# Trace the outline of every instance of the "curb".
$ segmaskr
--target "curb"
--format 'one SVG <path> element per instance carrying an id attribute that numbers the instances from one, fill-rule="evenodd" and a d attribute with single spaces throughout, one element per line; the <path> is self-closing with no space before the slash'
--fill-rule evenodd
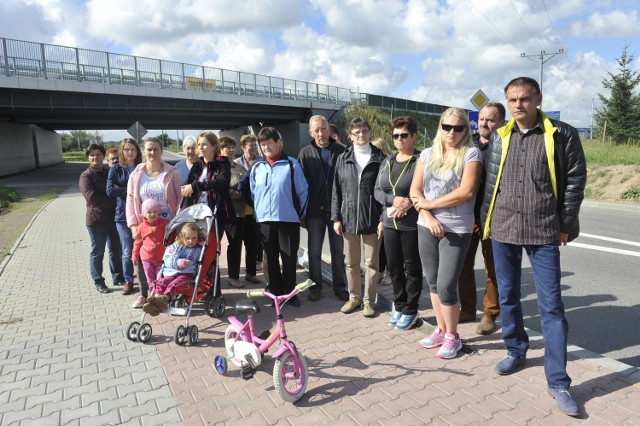
<path id="1" fill-rule="evenodd" d="M 1 277 L 7 264 L 8 264 L 11 259 L 13 254 L 17 249 L 36 219 L 37 219 L 42 211 L 52 202 L 57 199 L 60 195 L 57 197 L 48 201 L 45 205 L 40 208 L 31 219 L 23 231 L 9 251 L 9 252 L 0 265 L 0 277 Z"/>

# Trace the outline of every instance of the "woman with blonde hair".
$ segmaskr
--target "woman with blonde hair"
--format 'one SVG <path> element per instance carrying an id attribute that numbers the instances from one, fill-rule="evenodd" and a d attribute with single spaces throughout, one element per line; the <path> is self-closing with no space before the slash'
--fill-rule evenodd
<path id="1" fill-rule="evenodd" d="M 455 358 L 462 345 L 457 330 L 460 306 L 457 289 L 457 284 L 467 250 L 470 243 L 474 220 L 474 201 L 482 169 L 481 153 L 472 143 L 467 112 L 458 108 L 448 108 L 441 116 L 437 135 L 432 146 L 421 153 L 412 181 L 410 193 L 414 206 L 418 212 L 418 243 L 423 272 L 428 284 L 438 327 L 427 337 L 419 343 L 426 349 L 441 347 L 436 356 L 446 359 Z"/>

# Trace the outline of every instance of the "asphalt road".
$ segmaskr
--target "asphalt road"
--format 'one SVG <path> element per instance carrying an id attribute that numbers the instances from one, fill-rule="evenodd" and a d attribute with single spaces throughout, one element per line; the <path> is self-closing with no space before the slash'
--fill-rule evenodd
<path id="1" fill-rule="evenodd" d="M 570 329 L 569 343 L 635 367 L 640 367 L 640 205 L 631 205 L 589 202 L 583 204 L 581 212 L 581 236 L 567 246 L 560 249 L 563 274 L 562 283 L 563 298 Z M 529 262 L 524 254 L 522 288 L 525 323 L 529 329 L 541 332 L 534 282 Z M 475 266 L 477 283 L 484 283 L 482 255 L 479 250 Z M 479 286 L 477 308 L 482 311 L 483 287 Z M 306 247 L 306 232 L 301 233 L 301 246 Z M 328 245 L 325 240 L 323 256 L 329 258 Z"/>

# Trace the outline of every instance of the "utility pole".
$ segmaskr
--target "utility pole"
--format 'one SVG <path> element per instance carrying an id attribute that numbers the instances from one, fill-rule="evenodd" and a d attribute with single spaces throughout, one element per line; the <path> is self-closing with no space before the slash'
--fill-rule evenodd
<path id="1" fill-rule="evenodd" d="M 562 48 L 556 52 L 552 53 L 546 53 L 546 51 L 541 51 L 540 54 L 532 55 L 528 55 L 523 52 L 520 57 L 532 59 L 533 61 L 532 57 L 539 57 L 540 63 L 540 72 L 539 85 L 542 94 L 543 78 L 543 68 L 545 63 L 555 56 L 564 52 Z M 545 56 L 549 56 L 546 60 Z"/>
<path id="2" fill-rule="evenodd" d="M 593 140 L 593 136 L 594 118 L 594 107 L 595 97 L 590 98 L 592 99 L 584 98 L 581 100 L 586 101 L 590 100 L 591 102 L 591 115 L 590 134 L 590 139 Z"/>

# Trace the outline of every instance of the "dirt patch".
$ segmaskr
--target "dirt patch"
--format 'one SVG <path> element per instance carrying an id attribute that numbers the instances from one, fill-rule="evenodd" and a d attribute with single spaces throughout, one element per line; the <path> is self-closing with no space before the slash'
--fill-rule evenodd
<path id="1" fill-rule="evenodd" d="M 617 165 L 613 166 L 596 166 L 588 167 L 588 174 L 587 187 L 585 193 L 585 198 L 590 199 L 610 201 L 621 201 L 640 204 L 640 165 Z M 624 194 L 627 194 L 627 198 L 624 198 Z M 633 198 L 634 193 L 638 195 Z"/>
<path id="2" fill-rule="evenodd" d="M 58 195 L 68 187 L 66 186 L 25 186 L 23 187 L 13 187 L 20 196 L 20 200 L 12 205 L 10 209 L 0 216 L 0 263 L 8 255 L 10 250 L 36 213 L 54 197 Z"/>

